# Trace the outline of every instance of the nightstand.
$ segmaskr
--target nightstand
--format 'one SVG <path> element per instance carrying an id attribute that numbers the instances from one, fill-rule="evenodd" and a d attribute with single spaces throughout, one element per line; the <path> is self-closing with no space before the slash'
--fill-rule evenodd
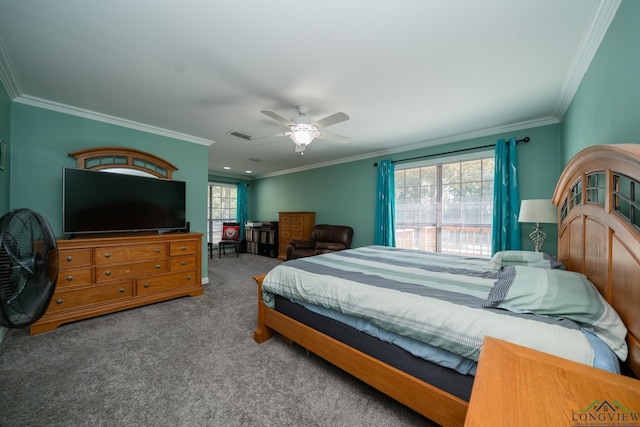
<path id="1" fill-rule="evenodd" d="M 487 426 L 536 426 L 640 426 L 640 380 L 619 375 L 486 336 L 484 342 L 464 426 L 468 427 Z"/>

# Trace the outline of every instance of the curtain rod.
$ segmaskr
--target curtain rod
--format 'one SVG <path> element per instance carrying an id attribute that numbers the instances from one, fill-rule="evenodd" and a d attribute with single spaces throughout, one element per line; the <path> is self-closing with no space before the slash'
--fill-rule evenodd
<path id="1" fill-rule="evenodd" d="M 440 156 L 445 155 L 453 154 L 470 151 L 473 151 L 481 149 L 495 147 L 495 143 L 487 145 L 456 150 L 446 152 L 415 157 L 391 161 L 392 164 L 396 163 L 428 158 Z M 527 143 L 530 141 L 530 137 L 524 137 L 524 138 L 517 140 L 516 143 L 522 142 Z M 379 166 L 376 161 L 373 165 L 375 167 Z"/>
<path id="2" fill-rule="evenodd" d="M 245 182 L 232 182 L 214 181 L 207 181 L 214 186 L 221 184 L 236 185 L 237 185 L 241 183 L 245 183 L 248 186 L 250 186 L 250 184 Z"/>

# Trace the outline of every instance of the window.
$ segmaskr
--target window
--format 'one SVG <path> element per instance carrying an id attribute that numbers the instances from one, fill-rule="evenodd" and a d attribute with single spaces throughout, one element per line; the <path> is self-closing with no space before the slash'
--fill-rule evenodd
<path id="1" fill-rule="evenodd" d="M 409 165 L 401 169 L 396 166 L 395 177 L 396 211 L 396 247 L 423 250 L 440 253 L 490 257 L 493 192 L 494 164 L 493 153 L 475 153 L 475 158 L 448 159 L 448 163 Z"/>
<path id="2" fill-rule="evenodd" d="M 237 188 L 235 184 L 213 183 L 209 183 L 208 190 L 208 226 L 207 233 L 208 241 L 212 243 L 216 243 L 222 240 L 222 222 L 237 222 Z"/>

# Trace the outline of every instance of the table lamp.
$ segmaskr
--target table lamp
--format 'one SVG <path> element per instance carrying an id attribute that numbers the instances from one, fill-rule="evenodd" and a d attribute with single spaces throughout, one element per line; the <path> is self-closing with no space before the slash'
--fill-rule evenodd
<path id="1" fill-rule="evenodd" d="M 557 223 L 558 218 L 557 209 L 552 203 L 551 199 L 532 199 L 530 200 L 522 200 L 521 203 L 518 221 L 524 223 L 535 223 L 534 231 L 530 233 L 529 237 L 534 245 L 536 252 L 540 252 L 542 245 L 547 237 L 539 223 Z"/>

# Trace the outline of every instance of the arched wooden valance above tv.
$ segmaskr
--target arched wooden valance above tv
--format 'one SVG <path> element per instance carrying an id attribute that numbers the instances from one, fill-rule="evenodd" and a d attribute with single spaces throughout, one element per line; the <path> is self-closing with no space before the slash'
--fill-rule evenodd
<path id="1" fill-rule="evenodd" d="M 83 169 L 93 169 L 93 170 L 118 168 L 133 169 L 145 172 L 160 178 L 172 179 L 172 173 L 178 169 L 177 167 L 165 160 L 157 156 L 139 150 L 119 147 L 97 147 L 72 152 L 68 155 L 77 159 L 77 167 Z"/>

